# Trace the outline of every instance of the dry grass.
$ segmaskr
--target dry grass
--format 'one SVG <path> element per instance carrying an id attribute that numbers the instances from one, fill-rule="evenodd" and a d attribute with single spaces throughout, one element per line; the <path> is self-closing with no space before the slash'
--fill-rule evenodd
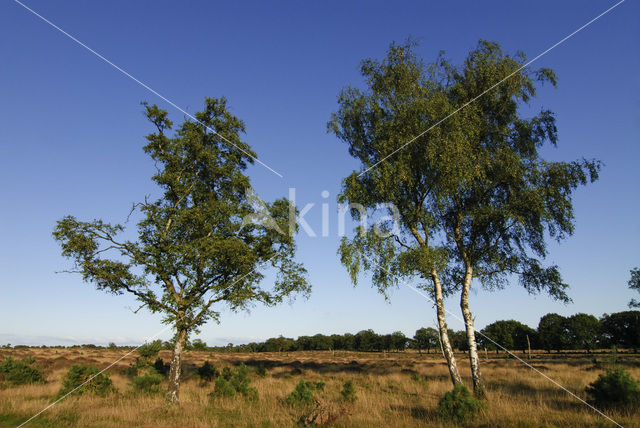
<path id="1" fill-rule="evenodd" d="M 129 380 L 123 373 L 124 369 L 136 359 L 134 353 L 110 369 L 110 375 L 119 393 L 103 398 L 87 396 L 69 397 L 32 421 L 28 426 L 85 426 L 98 427 L 147 426 L 151 427 L 294 426 L 311 410 L 291 408 L 283 401 L 301 378 L 311 381 L 325 381 L 325 391 L 317 393 L 318 400 L 336 416 L 333 426 L 449 426 L 438 420 L 435 408 L 438 401 L 450 387 L 445 362 L 434 354 L 423 356 L 413 353 L 298 352 L 286 354 L 213 354 L 206 352 L 189 352 L 186 357 L 185 378 L 181 391 L 181 404 L 179 408 L 165 406 L 162 395 L 146 395 L 134 393 Z M 580 427 L 587 426 L 610 426 L 607 420 L 517 361 L 490 354 L 483 357 L 483 370 L 488 386 L 488 410 L 478 417 L 471 426 L 502 427 L 506 426 L 529 427 L 552 426 Z M 42 385 L 10 386 L 0 386 L 0 426 L 16 426 L 52 402 L 69 367 L 74 364 L 88 364 L 104 367 L 122 355 L 123 350 L 85 349 L 1 349 L 0 360 L 10 355 L 16 358 L 34 357 L 46 375 L 47 383 Z M 219 366 L 235 366 L 243 362 L 250 366 L 263 364 L 270 369 L 266 378 L 252 375 L 252 385 L 258 389 L 259 401 L 249 401 L 239 398 L 210 400 L 211 384 L 202 386 L 194 375 L 194 368 L 208 359 Z M 584 387 L 595 379 L 602 370 L 595 369 L 591 356 L 577 354 L 560 356 L 536 353 L 531 361 L 535 367 L 584 398 Z M 340 402 L 340 390 L 346 380 L 354 380 L 358 398 L 352 405 Z M 640 356 L 625 354 L 618 361 L 629 370 L 635 378 L 640 378 Z M 611 413 L 611 417 L 625 426 L 640 426 L 639 413 L 629 414 Z M 162 350 L 160 357 L 168 361 L 171 353 Z M 463 354 L 458 357 L 461 368 L 467 362 Z M 464 371 L 465 382 L 469 385 L 469 373 Z M 604 354 L 597 357 L 601 362 L 606 358 Z"/>

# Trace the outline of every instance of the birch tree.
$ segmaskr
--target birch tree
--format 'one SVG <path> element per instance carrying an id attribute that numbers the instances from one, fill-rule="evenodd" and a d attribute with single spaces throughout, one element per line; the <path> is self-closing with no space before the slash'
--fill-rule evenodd
<path id="1" fill-rule="evenodd" d="M 147 309 L 164 315 L 164 322 L 174 325 L 175 337 L 168 384 L 167 401 L 178 404 L 182 358 L 188 335 L 210 320 L 219 321 L 221 310 L 225 307 L 235 311 L 246 309 L 256 303 L 274 305 L 298 293 L 309 294 L 305 268 L 295 260 L 295 243 L 292 235 L 279 233 L 289 228 L 290 203 L 285 198 L 262 204 L 260 214 L 279 227 L 245 219 L 257 216 L 249 179 L 243 172 L 255 157 L 254 151 L 239 138 L 245 129 L 243 122 L 228 112 L 225 99 L 206 98 L 204 110 L 196 114 L 197 121 L 185 120 L 172 136 L 168 135 L 173 125 L 165 111 L 145 104 L 147 118 L 155 126 L 155 132 L 149 135 L 144 150 L 155 162 L 157 173 L 151 178 L 161 188 L 160 196 L 154 200 L 146 199 L 137 205 L 141 218 L 136 227 L 137 240 L 121 238 L 124 226 L 99 220 L 81 221 L 70 215 L 58 221 L 53 234 L 62 247 L 62 254 L 75 262 L 75 271 L 100 290 L 115 294 L 131 293 Z M 277 271 L 276 283 L 269 287 L 260 286 L 265 270 L 270 267 Z"/>
<path id="2" fill-rule="evenodd" d="M 341 92 L 338 98 L 338 111 L 332 115 L 327 128 L 348 145 L 349 153 L 361 163 L 361 168 L 344 179 L 339 201 L 351 207 L 350 213 L 357 221 L 383 204 L 397 208 L 399 216 L 396 231 L 390 221 L 360 225 L 352 239 L 343 237 L 339 250 L 341 261 L 347 268 L 353 283 L 357 284 L 359 275 L 367 271 L 371 272 L 373 285 L 387 298 L 389 288 L 396 286 L 400 280 L 415 279 L 417 287 L 426 291 L 435 302 L 439 332 L 452 383 L 462 383 L 449 337 L 445 314 L 444 297 L 447 292 L 441 281 L 441 273 L 446 266 L 447 249 L 435 241 L 438 228 L 434 211 L 438 190 L 446 176 L 442 173 L 441 148 L 449 147 L 440 140 L 450 138 L 446 132 L 440 132 L 429 139 L 420 139 L 388 158 L 405 143 L 428 127 L 434 119 L 445 116 L 448 112 L 445 94 L 440 91 L 436 78 L 413 53 L 409 45 L 392 45 L 383 61 L 369 59 L 362 62 L 360 70 L 367 84 L 365 91 L 349 86 Z"/>
<path id="3" fill-rule="evenodd" d="M 349 153 L 361 162 L 361 170 L 353 173 L 343 181 L 342 201 L 372 208 L 381 203 L 391 203 L 399 210 L 402 228 L 399 233 L 388 233 L 383 237 L 371 230 L 360 229 L 356 237 L 344 240 L 340 250 L 342 259 L 353 275 L 360 269 L 372 269 L 374 282 L 383 291 L 399 276 L 415 274 L 432 282 L 426 288 L 435 299 L 441 336 L 446 334 L 442 295 L 455 289 L 460 292 L 460 305 L 465 325 L 474 390 L 477 396 L 484 395 L 475 335 L 474 319 L 468 302 L 473 279 L 490 289 L 505 287 L 514 276 L 531 293 L 545 292 L 562 301 L 569 301 L 558 267 L 544 265 L 548 238 L 562 240 L 574 232 L 572 196 L 577 187 L 598 179 L 599 161 L 550 162 L 541 158 L 539 150 L 545 145 L 557 145 L 557 132 L 554 114 L 546 108 L 527 118 L 521 108 L 535 97 L 538 86 L 544 82 L 556 85 L 556 77 L 550 69 L 533 70 L 527 67 L 525 54 L 506 55 L 497 43 L 480 41 L 460 66 L 455 66 L 441 54 L 432 64 L 424 64 L 413 52 L 414 44 L 392 45 L 383 61 L 364 60 L 360 69 L 368 87 L 364 90 L 348 87 L 338 96 L 339 109 L 330 122 L 330 129 L 349 146 Z M 445 356 L 449 353 L 449 339 L 442 337 Z M 359 210 L 351 210 L 357 219 Z"/>

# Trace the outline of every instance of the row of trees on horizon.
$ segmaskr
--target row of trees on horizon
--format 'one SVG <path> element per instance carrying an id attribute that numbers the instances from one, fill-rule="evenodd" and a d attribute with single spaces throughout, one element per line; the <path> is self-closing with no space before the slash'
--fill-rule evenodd
<path id="1" fill-rule="evenodd" d="M 640 348 L 640 311 L 624 311 L 619 313 L 605 314 L 599 319 L 593 315 L 580 313 L 567 317 L 553 313 L 546 314 L 540 320 L 536 329 L 515 320 L 499 320 L 481 329 L 478 340 L 481 348 L 494 351 L 504 348 L 510 350 L 526 350 L 530 345 L 531 349 L 543 349 L 548 351 L 575 350 L 590 350 L 614 347 L 636 349 Z M 370 329 L 361 331 L 355 334 L 348 333 L 344 334 L 301 336 L 296 339 L 281 336 L 267 339 L 265 342 L 209 347 L 198 339 L 190 347 L 203 350 L 208 349 L 223 352 L 280 352 L 322 350 L 344 350 L 365 352 L 396 351 L 411 349 L 428 352 L 440 350 L 439 333 L 435 328 L 419 328 L 411 339 L 399 331 L 388 334 L 378 334 Z M 468 351 L 468 343 L 465 331 L 457 331 L 449 330 L 452 346 L 459 351 Z"/>
<path id="2" fill-rule="evenodd" d="M 510 351 L 524 351 L 529 348 L 549 351 L 582 350 L 588 351 L 613 347 L 637 350 L 640 346 L 640 311 L 625 311 L 605 315 L 599 318 L 589 314 L 579 313 L 566 317 L 552 312 L 543 316 L 535 329 L 516 320 L 498 320 L 486 326 L 479 334 L 479 345 L 482 349 L 497 351 L 506 349 Z M 399 331 L 388 334 L 379 334 L 370 329 L 354 333 L 324 335 L 300 336 L 296 339 L 281 336 L 270 338 L 262 342 L 255 342 L 235 345 L 231 343 L 225 346 L 208 346 L 202 339 L 195 339 L 187 342 L 187 349 L 191 350 L 225 352 L 283 352 L 302 351 L 343 350 L 364 352 L 399 351 L 411 349 L 429 353 L 433 351 L 439 352 L 441 348 L 438 332 L 434 327 L 418 328 L 412 338 Z M 452 346 L 459 351 L 468 351 L 468 343 L 465 332 L 449 330 Z M 173 349 L 175 339 L 161 343 L 164 349 Z M 94 348 L 100 347 L 92 344 L 77 345 L 78 346 Z M 108 348 L 118 348 L 112 342 Z"/>

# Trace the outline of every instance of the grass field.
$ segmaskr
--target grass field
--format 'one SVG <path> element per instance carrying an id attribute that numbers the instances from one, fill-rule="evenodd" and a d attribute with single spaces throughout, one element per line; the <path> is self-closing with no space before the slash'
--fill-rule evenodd
<path id="1" fill-rule="evenodd" d="M 134 392 L 124 370 L 136 360 L 134 352 L 108 371 L 118 391 L 104 398 L 93 396 L 70 396 L 29 423 L 32 427 L 67 426 L 117 427 L 130 426 L 168 427 L 251 426 L 294 426 L 314 411 L 314 407 L 296 408 L 288 405 L 284 399 L 301 379 L 326 382 L 325 391 L 316 393 L 317 401 L 315 412 L 333 419 L 332 426 L 453 426 L 439 420 L 435 409 L 439 400 L 451 386 L 443 359 L 436 354 L 424 355 L 409 351 L 400 353 L 308 352 L 241 354 L 224 354 L 192 351 L 187 353 L 179 408 L 165 406 L 162 394 L 148 395 Z M 609 426 L 613 424 L 535 372 L 503 354 L 482 353 L 482 366 L 488 389 L 488 408 L 469 425 L 478 427 Z M 21 386 L 2 385 L 0 391 L 0 426 L 17 426 L 53 401 L 70 366 L 74 364 L 90 364 L 102 368 L 127 352 L 122 350 L 92 349 L 28 349 L 0 349 L 0 361 L 9 356 L 20 359 L 32 356 L 46 375 L 47 383 Z M 597 367 L 593 355 L 534 353 L 529 363 L 584 399 L 584 387 L 597 378 L 608 358 L 608 353 L 596 354 Z M 252 372 L 252 386 L 257 387 L 259 399 L 253 402 L 239 397 L 210 400 L 209 393 L 214 389 L 211 383 L 203 385 L 195 374 L 195 368 L 207 359 L 219 367 L 239 365 L 242 361 L 252 368 L 262 363 L 269 369 L 266 377 L 262 378 Z M 618 363 L 630 371 L 633 377 L 640 379 L 640 355 L 618 354 Z M 640 426 L 640 411 L 628 413 L 612 412 L 608 415 L 624 426 Z M 358 398 L 352 404 L 341 401 L 340 389 L 346 380 L 353 380 Z M 458 360 L 466 382 L 470 386 L 466 355 L 458 354 Z M 160 357 L 168 362 L 171 352 L 161 350 Z"/>

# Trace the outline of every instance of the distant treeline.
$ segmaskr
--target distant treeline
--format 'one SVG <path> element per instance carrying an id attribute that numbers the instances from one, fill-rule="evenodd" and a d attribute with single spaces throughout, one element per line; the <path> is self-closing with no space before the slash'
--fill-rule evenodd
<path id="1" fill-rule="evenodd" d="M 481 349 L 498 351 L 502 349 L 513 350 L 540 349 L 549 351 L 602 349 L 613 347 L 632 349 L 636 352 L 640 347 L 640 311 L 626 311 L 610 314 L 605 314 L 599 319 L 592 315 L 580 313 L 567 317 L 552 313 L 542 316 L 536 329 L 514 320 L 505 320 L 497 321 L 485 327 L 476 336 Z M 333 350 L 343 350 L 364 352 L 401 351 L 408 349 L 429 352 L 440 349 L 439 336 L 436 328 L 419 328 L 411 339 L 401 332 L 396 332 L 389 334 L 378 334 L 369 329 L 353 334 L 348 333 L 344 334 L 301 336 L 296 339 L 280 336 L 264 341 L 238 345 L 231 344 L 212 347 L 199 339 L 187 342 L 187 349 L 222 352 L 275 352 Z M 449 337 L 455 350 L 465 351 L 468 349 L 465 331 L 449 331 Z M 98 345 L 87 344 L 70 346 L 67 348 L 102 348 Z M 163 349 L 173 349 L 173 341 L 162 342 Z M 107 348 L 115 349 L 120 348 L 132 349 L 136 346 L 119 347 L 112 343 Z M 28 347 L 20 345 L 13 348 Z"/>
<path id="2" fill-rule="evenodd" d="M 510 350 L 526 350 L 530 344 L 531 349 L 559 350 L 588 350 L 615 347 L 637 350 L 640 346 L 640 311 L 626 311 L 618 313 L 606 314 L 599 319 L 592 315 L 580 313 L 566 318 L 553 312 L 542 317 L 536 330 L 515 320 L 496 321 L 483 329 L 477 335 L 480 348 L 491 350 L 498 350 L 504 348 Z M 354 334 L 344 334 L 301 336 L 296 339 L 279 336 L 262 342 L 237 345 L 229 344 L 224 346 L 204 348 L 221 352 L 282 352 L 306 350 L 345 350 L 366 352 L 375 351 L 401 351 L 409 348 L 429 352 L 440 349 L 438 330 L 432 328 L 419 328 L 411 339 L 403 333 L 378 334 L 371 330 L 364 330 Z M 449 331 L 449 337 L 454 348 L 465 352 L 468 348 L 465 331 Z"/>

